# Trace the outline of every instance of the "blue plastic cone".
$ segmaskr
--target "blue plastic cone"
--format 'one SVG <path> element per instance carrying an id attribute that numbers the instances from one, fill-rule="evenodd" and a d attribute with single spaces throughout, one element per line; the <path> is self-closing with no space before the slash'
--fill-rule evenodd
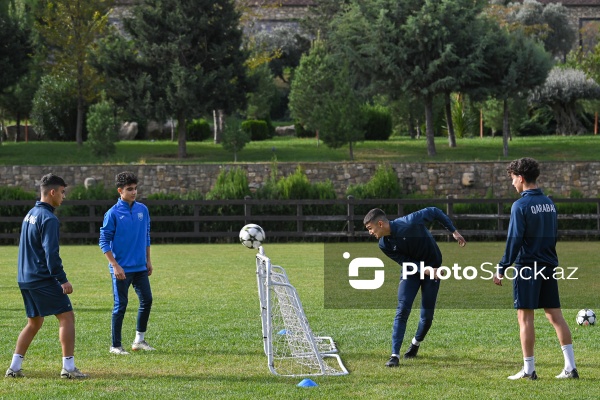
<path id="1" fill-rule="evenodd" d="M 306 378 L 305 378 L 296 386 L 301 387 L 315 387 L 319 385 L 310 379 Z"/>

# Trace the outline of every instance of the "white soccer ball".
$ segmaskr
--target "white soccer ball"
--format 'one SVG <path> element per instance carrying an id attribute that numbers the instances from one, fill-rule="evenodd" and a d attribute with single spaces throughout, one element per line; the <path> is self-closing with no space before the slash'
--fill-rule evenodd
<path id="1" fill-rule="evenodd" d="M 264 231 L 259 225 L 255 224 L 247 224 L 240 230 L 239 237 L 241 243 L 246 247 L 252 249 L 258 249 L 262 244 L 266 236 Z"/>
<path id="2" fill-rule="evenodd" d="M 585 326 L 590 325 L 594 325 L 596 321 L 596 316 L 593 310 L 589 309 L 581 309 L 577 314 L 576 321 L 579 325 L 583 325 Z"/>

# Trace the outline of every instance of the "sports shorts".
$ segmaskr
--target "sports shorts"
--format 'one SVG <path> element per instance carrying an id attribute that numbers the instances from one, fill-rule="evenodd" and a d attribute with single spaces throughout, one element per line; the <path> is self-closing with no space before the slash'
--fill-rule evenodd
<path id="1" fill-rule="evenodd" d="M 69 297 L 65 293 L 64 295 L 62 287 L 57 281 L 56 284 L 34 289 L 21 289 L 21 292 L 24 302 L 26 314 L 28 318 L 39 317 L 43 317 L 51 315 L 56 315 L 73 310 Z"/>
<path id="2" fill-rule="evenodd" d="M 519 309 L 560 308 L 560 303 L 558 287 L 558 281 L 553 277 L 554 271 L 554 267 L 547 267 L 539 266 L 533 267 L 517 266 L 518 274 L 513 281 L 513 288 L 514 308 Z"/>

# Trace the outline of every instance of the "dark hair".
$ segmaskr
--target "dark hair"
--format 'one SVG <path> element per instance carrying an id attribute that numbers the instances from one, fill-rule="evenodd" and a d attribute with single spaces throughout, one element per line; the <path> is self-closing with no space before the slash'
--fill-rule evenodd
<path id="1" fill-rule="evenodd" d="M 59 186 L 67 187 L 67 185 L 64 180 L 60 177 L 51 173 L 50 173 L 43 176 L 40 181 L 40 186 L 42 190 L 46 190 L 50 187 L 61 187 Z"/>
<path id="2" fill-rule="evenodd" d="M 518 159 L 511 162 L 508 166 L 506 170 L 509 176 L 512 174 L 519 176 L 522 176 L 527 183 L 535 183 L 537 179 L 540 174 L 539 165 L 535 159 L 526 157 L 524 158 Z"/>
<path id="3" fill-rule="evenodd" d="M 363 225 L 366 225 L 365 226 L 370 223 L 375 222 L 380 220 L 387 221 L 387 217 L 384 211 L 378 208 L 374 208 L 367 213 L 363 220 Z"/>
<path id="4" fill-rule="evenodd" d="M 138 180 L 137 176 L 133 173 L 129 171 L 125 171 L 116 175 L 115 179 L 116 187 L 118 188 L 122 188 L 128 185 L 133 184 L 137 184 Z"/>

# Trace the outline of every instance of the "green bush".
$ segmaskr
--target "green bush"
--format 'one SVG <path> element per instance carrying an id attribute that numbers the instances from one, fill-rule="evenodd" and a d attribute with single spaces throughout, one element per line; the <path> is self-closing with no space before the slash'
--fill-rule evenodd
<path id="1" fill-rule="evenodd" d="M 365 105 L 362 110 L 363 118 L 364 122 L 365 140 L 388 140 L 392 133 L 393 125 L 391 112 L 387 107 L 379 105 Z"/>
<path id="2" fill-rule="evenodd" d="M 118 128 L 114 116 L 114 105 L 111 101 L 103 100 L 98 103 L 91 106 L 87 118 L 88 138 L 87 143 L 91 148 L 94 155 L 101 157 L 106 157 L 116 153 L 116 147 L 115 142 L 119 141 L 118 134 Z"/>
<path id="3" fill-rule="evenodd" d="M 358 199 L 379 199 L 400 198 L 402 194 L 402 189 L 398 180 L 397 174 L 391 166 L 381 165 L 377 167 L 377 168 L 373 176 L 368 182 L 363 184 L 349 185 L 346 194 L 351 195 Z"/>
<path id="4" fill-rule="evenodd" d="M 31 113 L 31 120 L 36 128 L 36 132 L 45 140 L 74 141 L 76 135 L 77 113 L 77 101 L 74 95 L 76 80 L 57 76 L 46 75 L 42 77 L 40 85 L 34 97 Z"/>
<path id="5" fill-rule="evenodd" d="M 294 124 L 296 135 L 297 137 L 302 138 L 314 138 L 316 135 L 315 131 L 306 129 L 303 125 L 297 122 Z"/>
<path id="6" fill-rule="evenodd" d="M 212 133 L 210 125 L 208 121 L 203 118 L 190 120 L 186 126 L 187 132 L 187 140 L 192 141 L 202 141 L 210 138 Z"/>
<path id="7" fill-rule="evenodd" d="M 194 206 L 189 204 L 180 204 L 176 205 L 148 205 L 151 221 L 151 230 L 158 232 L 192 232 L 194 229 L 194 221 L 174 221 L 170 222 L 162 221 L 153 221 L 154 218 L 167 216 L 186 217 L 190 217 L 194 216 Z M 162 193 L 152 194 L 147 197 L 147 200 L 202 200 L 202 194 L 195 191 L 183 194 L 175 193 Z M 159 242 L 162 243 L 176 242 L 180 243 L 190 241 L 185 238 L 176 238 L 154 238 L 151 240 L 155 243 Z M 204 231 L 209 229 L 204 222 L 199 225 L 199 231 Z"/>
<path id="8" fill-rule="evenodd" d="M 247 120 L 242 122 L 241 126 L 244 131 L 250 134 L 251 141 L 258 141 L 265 140 L 270 138 L 269 133 L 269 129 L 266 121 L 258 120 Z"/>

